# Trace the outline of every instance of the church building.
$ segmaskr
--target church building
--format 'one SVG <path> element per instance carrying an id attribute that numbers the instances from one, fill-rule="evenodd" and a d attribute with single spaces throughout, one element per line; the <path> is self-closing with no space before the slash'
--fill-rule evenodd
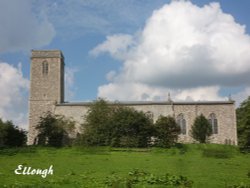
<path id="1" fill-rule="evenodd" d="M 29 127 L 28 144 L 30 145 L 35 143 L 35 139 L 38 133 L 37 132 L 36 127 L 39 121 L 39 118 L 49 111 L 55 114 L 63 115 L 76 121 L 76 125 L 78 126 L 85 120 L 83 118 L 92 102 L 64 102 L 64 57 L 61 51 L 57 50 L 32 50 L 30 74 L 30 87 L 29 110 Z M 223 101 L 210 101 L 188 102 L 176 102 L 169 99 L 165 101 L 126 101 L 120 102 L 120 104 L 150 114 L 155 122 L 160 115 L 168 116 L 169 115 L 175 118 L 181 129 L 181 132 L 179 136 L 179 142 L 186 143 L 192 143 L 194 141 L 190 135 L 190 131 L 196 117 L 202 114 L 208 119 L 212 126 L 212 134 L 210 137 L 210 143 L 226 144 L 237 145 L 237 134 L 236 123 L 235 104 L 233 100 Z"/>

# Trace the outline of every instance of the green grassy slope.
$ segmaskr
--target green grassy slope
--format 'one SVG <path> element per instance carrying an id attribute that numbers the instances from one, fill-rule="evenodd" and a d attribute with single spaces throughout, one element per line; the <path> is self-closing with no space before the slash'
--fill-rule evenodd
<path id="1" fill-rule="evenodd" d="M 147 172 L 156 176 L 162 176 L 168 173 L 172 175 L 183 175 L 194 182 L 193 187 L 200 188 L 218 188 L 241 183 L 250 184 L 250 179 L 247 175 L 250 171 L 250 154 L 242 154 L 234 147 L 218 145 L 185 145 L 179 148 L 163 149 L 154 148 L 152 149 L 133 149 L 95 148 L 63 148 L 59 149 L 51 148 L 25 148 L 17 150 L 11 149 L 0 150 L 0 186 L 4 187 L 98 187 L 104 187 L 108 185 L 103 182 L 112 178 L 116 180 L 120 178 L 128 177 L 128 173 L 137 169 L 141 171 Z M 20 164 L 34 168 L 47 168 L 53 164 L 54 175 L 48 175 L 45 179 L 38 175 L 17 175 L 13 172 Z M 158 187 L 156 185 L 144 184 L 144 187 Z M 141 184 L 134 187 L 143 187 Z"/>

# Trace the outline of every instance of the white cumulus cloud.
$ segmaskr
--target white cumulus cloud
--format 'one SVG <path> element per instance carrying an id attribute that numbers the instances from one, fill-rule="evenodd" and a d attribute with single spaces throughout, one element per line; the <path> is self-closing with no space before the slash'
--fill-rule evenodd
<path id="1" fill-rule="evenodd" d="M 0 104 L 0 118 L 4 120 L 4 121 L 9 120 L 13 121 L 14 124 L 22 128 L 28 129 L 28 112 L 29 84 L 29 80 L 23 76 L 22 72 L 21 63 L 16 67 L 5 62 L 0 62 L 0 99 L 1 103 Z M 76 89 L 74 86 L 74 76 L 77 71 L 75 68 L 69 67 L 65 67 L 65 99 L 71 99 L 74 95 Z"/>
<path id="2" fill-rule="evenodd" d="M 13 0 L 9 1 L 0 1 L 0 40 L 1 38 L 0 45 L 0 52 L 20 51 L 27 51 L 33 48 L 37 48 L 49 44 L 55 35 L 55 31 L 53 25 L 48 21 L 46 16 L 41 12 L 36 12 L 32 11 L 32 1 L 28 0 L 26 1 Z"/>
<path id="3" fill-rule="evenodd" d="M 19 67 L 15 67 L 9 64 L 4 62 L 0 62 L 0 102 L 0 117 L 4 120 L 11 120 L 15 123 L 14 124 L 19 126 L 23 128 L 27 128 L 28 122 L 28 116 L 27 112 L 28 106 L 28 98 L 29 80 L 23 77 L 21 69 L 21 64 L 19 64 Z"/>
<path id="4" fill-rule="evenodd" d="M 91 55 L 95 55 L 96 56 L 100 54 L 105 52 L 109 52 L 110 53 L 112 57 L 122 60 L 126 59 L 128 54 L 128 49 L 134 44 L 133 39 L 131 35 L 120 34 L 116 34 L 118 35 L 107 36 L 106 40 L 104 43 L 100 44 L 92 50 L 90 52 Z"/>
<path id="5" fill-rule="evenodd" d="M 191 88 L 181 89 L 177 89 L 162 87 L 150 86 L 145 84 L 139 83 L 127 82 L 121 84 L 115 83 L 111 83 L 99 87 L 98 93 L 100 97 L 103 97 L 108 99 L 125 101 L 123 100 L 134 100 L 153 101 L 157 101 L 168 100 L 168 95 L 171 94 L 171 100 L 182 101 L 202 101 L 207 100 L 211 101 L 216 100 L 227 100 L 227 98 L 219 96 L 219 92 L 220 88 L 218 86 L 202 87 Z"/>
<path id="6" fill-rule="evenodd" d="M 121 71 L 115 74 L 112 73 L 112 78 L 110 83 L 99 87 L 99 96 L 106 97 L 112 99 L 123 99 L 142 100 L 146 97 L 151 99 L 160 98 L 170 91 L 174 94 L 176 99 L 203 100 L 217 100 L 225 98 L 219 96 L 220 87 L 229 87 L 242 86 L 249 84 L 250 76 L 250 37 L 245 31 L 245 26 L 238 24 L 230 14 L 224 13 L 220 7 L 219 3 L 211 3 L 202 7 L 197 6 L 188 1 L 173 1 L 154 11 L 152 15 L 147 21 L 143 29 L 133 36 L 123 35 L 121 34 L 107 37 L 107 40 L 100 44 L 92 51 L 96 55 L 105 52 L 109 53 L 113 58 L 117 58 L 117 54 L 122 54 L 123 65 Z M 124 43 L 124 38 L 129 39 Z"/>

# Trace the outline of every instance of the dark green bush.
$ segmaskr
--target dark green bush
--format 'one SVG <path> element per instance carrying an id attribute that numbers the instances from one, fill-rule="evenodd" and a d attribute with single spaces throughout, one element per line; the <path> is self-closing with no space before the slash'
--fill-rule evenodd
<path id="1" fill-rule="evenodd" d="M 177 141 L 179 133 L 180 133 L 180 128 L 177 124 L 174 118 L 170 116 L 159 116 L 155 124 L 155 145 L 161 147 L 167 148 L 171 147 L 175 145 Z"/>
<path id="2" fill-rule="evenodd" d="M 149 145 L 153 130 L 153 120 L 144 113 L 140 111 L 136 111 L 135 109 L 122 106 L 118 104 L 108 104 L 108 102 L 102 99 L 99 99 L 91 105 L 85 118 L 85 122 L 82 126 L 83 134 L 78 136 L 77 143 L 81 145 L 94 146 L 101 146 L 124 147 L 146 147 Z"/>
<path id="3" fill-rule="evenodd" d="M 209 122 L 203 114 L 197 116 L 192 127 L 191 128 L 191 136 L 196 140 L 201 143 L 206 143 L 208 141 L 208 137 L 212 134 L 212 128 Z"/>
<path id="4" fill-rule="evenodd" d="M 250 150 L 250 96 L 245 100 L 244 100 L 236 110 L 237 122 L 237 123 L 238 143 L 242 150 L 246 152 L 249 152 Z"/>
<path id="5" fill-rule="evenodd" d="M 11 147 L 20 147 L 26 145 L 27 136 L 27 132 L 25 130 L 21 129 L 20 129 L 16 126 L 10 121 L 5 121 L 7 122 L 2 121 L 0 117 L 0 148 Z"/>
<path id="6" fill-rule="evenodd" d="M 73 131 L 74 133 L 75 126 L 75 122 L 69 119 L 67 119 L 63 116 L 55 115 L 50 112 L 47 112 L 44 116 L 40 117 L 40 120 L 37 127 L 35 128 L 39 131 L 37 138 L 36 137 L 37 143 L 34 144 L 36 144 L 44 146 L 48 146 L 59 147 L 64 146 L 71 145 L 72 141 L 71 137 L 70 139 L 70 135 Z"/>

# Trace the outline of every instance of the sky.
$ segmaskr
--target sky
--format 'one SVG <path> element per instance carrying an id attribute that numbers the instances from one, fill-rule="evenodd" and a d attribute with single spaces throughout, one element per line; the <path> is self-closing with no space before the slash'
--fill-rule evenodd
<path id="1" fill-rule="evenodd" d="M 58 49 L 63 52 L 65 59 L 65 90 L 66 96 L 64 101 L 92 101 L 99 97 L 109 100 L 150 101 L 163 101 L 168 99 L 169 92 L 173 101 L 227 101 L 229 96 L 236 101 L 236 108 L 250 93 L 250 0 L 222 0 L 218 1 L 202 0 L 153 0 L 62 0 L 58 1 L 54 0 L 0 0 L 0 117 L 4 120 L 11 120 L 17 125 L 23 128 L 28 129 L 28 108 L 31 50 Z"/>

